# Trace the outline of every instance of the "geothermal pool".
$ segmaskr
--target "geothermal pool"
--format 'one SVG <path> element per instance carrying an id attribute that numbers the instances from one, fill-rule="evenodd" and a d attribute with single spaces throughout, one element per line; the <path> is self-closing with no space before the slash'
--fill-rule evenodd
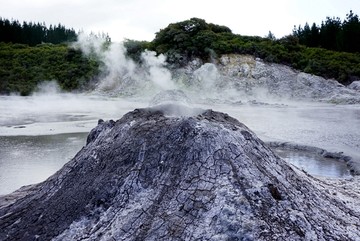
<path id="1" fill-rule="evenodd" d="M 98 119 L 118 119 L 124 114 L 136 108 L 148 107 L 149 98 L 138 97 L 128 98 L 113 98 L 95 95 L 76 94 L 54 94 L 27 97 L 13 96 L 0 96 L 0 195 L 9 193 L 23 186 L 43 181 L 58 170 L 67 162 L 85 145 L 87 133 L 97 124 Z M 360 159 L 360 105 L 336 105 L 321 103 L 257 103 L 221 102 L 205 100 L 199 100 L 192 106 L 207 109 L 209 108 L 227 113 L 245 124 L 259 136 L 263 141 L 273 141 L 288 142 L 322 148 L 329 151 L 340 152 Z M 349 177 L 348 171 L 344 163 L 331 160 L 318 159 L 305 153 L 281 152 L 280 156 L 302 169 L 314 175 L 338 177 Z"/>

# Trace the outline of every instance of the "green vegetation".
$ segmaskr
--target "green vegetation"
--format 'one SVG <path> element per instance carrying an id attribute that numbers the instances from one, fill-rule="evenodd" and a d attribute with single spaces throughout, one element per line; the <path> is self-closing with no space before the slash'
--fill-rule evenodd
<path id="1" fill-rule="evenodd" d="M 57 26 L 52 26 L 51 24 L 49 28 L 46 27 L 45 23 L 31 23 L 24 22 L 21 24 L 16 20 L 11 21 L 7 19 L 0 18 L 0 42 L 11 43 L 17 43 L 26 44 L 32 46 L 43 43 L 48 43 L 59 44 L 59 43 L 76 41 L 77 35 L 74 29 L 67 29 L 59 23 Z"/>
<path id="2" fill-rule="evenodd" d="M 126 39 L 124 42 L 124 47 L 126 48 L 127 56 L 132 59 L 136 62 L 141 62 L 141 53 L 147 49 L 152 49 L 152 44 L 149 42 L 145 41 L 141 41 Z"/>
<path id="3" fill-rule="evenodd" d="M 56 80 L 62 89 L 68 91 L 74 90 L 82 88 L 99 73 L 98 63 L 95 59 L 87 58 L 79 51 L 68 47 L 67 45 L 61 45 L 43 44 L 32 47 L 26 45 L 18 44 L 0 43 L 0 94 L 8 94 L 12 92 L 16 92 L 22 95 L 27 95 L 31 93 L 41 81 Z"/>
<path id="4" fill-rule="evenodd" d="M 21 24 L 15 20 L 11 21 L 0 18 L 0 94 L 8 94 L 14 92 L 24 95 L 30 94 L 36 87 L 42 81 L 56 80 L 62 89 L 68 91 L 82 88 L 99 73 L 99 63 L 93 58 L 86 57 L 79 51 L 69 47 L 65 43 L 77 40 L 77 35 L 73 29 L 67 29 L 60 24 L 47 28 L 45 24 L 24 22 Z"/>
<path id="5" fill-rule="evenodd" d="M 344 84 L 360 79 L 360 66 L 359 39 L 360 29 L 358 16 L 350 12 L 343 24 L 337 18 L 329 19 L 318 28 L 314 23 L 312 28 L 305 27 L 294 30 L 293 34 L 277 40 L 270 31 L 268 37 L 252 37 L 235 34 L 227 27 L 205 22 L 204 20 L 197 18 L 170 24 L 165 28 L 160 30 L 153 41 L 149 42 L 145 41 L 127 40 L 124 42 L 128 56 L 137 62 L 141 62 L 141 53 L 146 49 L 153 50 L 160 54 L 166 54 L 168 62 L 174 66 L 183 66 L 194 58 L 201 58 L 204 62 L 213 61 L 223 54 L 248 54 L 262 59 L 268 62 L 284 64 L 305 72 L 329 78 L 334 78 Z M 15 92 L 28 96 L 41 81 L 57 80 L 63 90 L 75 90 L 83 88 L 99 74 L 101 63 L 94 55 L 85 56 L 82 52 L 60 43 L 76 39 L 75 31 L 67 30 L 61 25 L 47 29 L 44 24 L 20 24 L 16 21 L 11 22 L 0 18 L 0 94 L 7 94 Z M 104 47 L 108 46 L 111 40 L 107 35 Z M 37 44 L 40 42 L 52 42 L 57 44 Z M 336 28 L 338 32 L 331 31 Z"/>
<path id="6" fill-rule="evenodd" d="M 223 43 L 226 39 L 227 36 L 233 36 L 230 29 L 226 27 L 212 24 L 207 24 L 203 19 L 193 18 L 192 19 L 170 25 L 157 33 L 155 38 L 152 42 L 157 53 L 166 53 L 170 61 L 180 61 L 184 59 L 188 59 L 194 57 L 199 57 L 203 59 L 210 57 L 213 50 L 219 53 L 225 53 Z"/>
<path id="7" fill-rule="evenodd" d="M 299 70 L 329 78 L 334 78 L 338 80 L 343 84 L 347 84 L 360 77 L 360 53 L 348 53 L 328 50 L 320 48 L 312 48 L 299 44 L 299 38 L 295 35 L 290 35 L 280 39 L 276 40 L 270 32 L 267 38 L 244 36 L 233 34 L 229 28 L 222 26 L 206 23 L 203 19 L 193 18 L 192 19 L 177 23 L 170 24 L 166 28 L 159 31 L 154 39 L 149 46 L 158 53 L 162 53 L 168 56 L 168 62 L 175 64 L 185 64 L 192 58 L 197 57 L 207 61 L 222 55 L 234 53 L 241 54 L 249 54 L 263 59 L 268 62 L 284 64 Z"/>
<path id="8" fill-rule="evenodd" d="M 360 20 L 358 16 L 351 11 L 346 15 L 346 19 L 342 22 L 339 18 L 332 17 L 334 18 L 327 17 L 326 21 L 322 22 L 321 26 L 316 25 L 316 23 L 312 23 L 311 29 L 307 22 L 302 29 L 301 25 L 293 30 L 293 35 L 299 39 L 299 43 L 311 47 L 320 47 L 331 50 L 340 51 L 352 52 L 352 53 L 356 52 L 360 53 Z"/>

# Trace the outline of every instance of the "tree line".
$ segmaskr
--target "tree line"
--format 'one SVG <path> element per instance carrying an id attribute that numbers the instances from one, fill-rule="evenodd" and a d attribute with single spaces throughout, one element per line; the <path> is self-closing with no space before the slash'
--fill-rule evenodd
<path id="1" fill-rule="evenodd" d="M 340 51 L 350 52 L 352 53 L 356 52 L 360 53 L 360 20 L 357 14 L 356 14 L 351 11 L 346 15 L 345 21 L 341 21 L 339 17 L 327 17 L 325 21 L 323 21 L 319 27 L 315 22 L 311 26 L 307 23 L 303 26 L 294 27 L 293 34 L 295 36 L 299 39 L 299 43 L 305 45 L 309 47 L 319 47 L 331 50 Z"/>
<path id="2" fill-rule="evenodd" d="M 60 44 L 60 43 L 76 41 L 77 37 L 76 31 L 73 29 L 68 29 L 64 26 L 59 23 L 58 25 L 52 25 L 48 28 L 45 23 L 41 23 L 25 22 L 21 23 L 17 20 L 12 20 L 4 19 L 0 17 L 0 42 L 9 43 L 13 43 L 26 44 L 30 46 L 34 46 L 38 44 L 45 43 Z"/>
<path id="3" fill-rule="evenodd" d="M 166 61 L 176 65 L 185 65 L 193 58 L 200 58 L 205 62 L 211 61 L 224 54 L 248 54 L 262 59 L 268 62 L 288 65 L 298 70 L 328 78 L 333 78 L 344 84 L 348 84 L 355 80 L 360 79 L 360 54 L 347 52 L 330 50 L 323 48 L 313 47 L 309 47 L 301 43 L 302 40 L 296 35 L 289 35 L 279 39 L 271 37 L 244 36 L 232 33 L 228 27 L 206 23 L 204 19 L 192 18 L 189 20 L 170 24 L 165 28 L 156 33 L 155 39 L 149 43 L 138 42 L 138 48 L 135 48 L 136 42 L 131 42 L 130 46 L 133 47 L 127 52 L 135 56 L 141 53 L 141 47 L 151 49 L 159 53 L 163 53 L 168 57 Z M 353 18 L 353 14 L 348 18 Z"/>
<path id="4" fill-rule="evenodd" d="M 205 62 L 214 61 L 223 54 L 248 54 L 262 59 L 267 62 L 284 64 L 304 72 L 338 80 L 341 84 L 347 84 L 360 79 L 360 53 L 351 53 L 342 51 L 319 48 L 321 41 L 311 45 L 304 43 L 301 35 L 302 31 L 277 39 L 270 34 L 266 37 L 246 36 L 235 34 L 228 27 L 209 23 L 202 19 L 192 18 L 184 21 L 170 24 L 156 33 L 154 40 L 150 42 L 146 41 L 126 40 L 124 43 L 128 56 L 136 61 L 141 62 L 141 53 L 146 49 L 155 51 L 159 54 L 165 54 L 170 67 L 177 67 L 185 65 L 194 58 L 200 58 Z M 66 28 L 61 25 L 46 28 L 45 24 L 21 24 L 17 21 L 4 20 L 0 18 L 0 94 L 7 94 L 15 92 L 25 95 L 31 93 L 39 82 L 49 80 L 57 80 L 64 91 L 85 88 L 91 83 L 96 82 L 96 77 L 100 72 L 101 60 L 93 56 L 85 56 L 81 51 L 73 49 L 66 44 L 56 44 L 76 40 L 76 32 L 71 30 L 73 38 L 67 37 L 58 37 L 51 41 L 52 32 L 56 30 L 60 32 L 66 32 Z M 32 29 L 31 33 L 38 31 L 38 36 L 43 36 L 42 40 L 35 40 L 25 34 L 27 28 Z M 345 23 L 351 21 L 357 23 L 358 17 L 351 11 Z M 108 35 L 102 35 L 106 43 L 105 48 L 111 40 Z M 12 26 L 5 31 L 4 26 Z M 342 31 L 346 29 L 342 23 Z M 55 44 L 39 44 L 44 42 Z M 352 43 L 356 45 L 360 41 Z M 12 35 L 13 40 L 9 40 Z"/>

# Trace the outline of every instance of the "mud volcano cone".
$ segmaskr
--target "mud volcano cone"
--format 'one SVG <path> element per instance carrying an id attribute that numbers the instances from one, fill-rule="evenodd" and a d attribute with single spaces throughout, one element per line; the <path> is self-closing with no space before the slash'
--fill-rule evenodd
<path id="1" fill-rule="evenodd" d="M 314 179 L 295 170 L 274 154 L 252 131 L 235 119 L 225 114 L 208 110 L 196 115 L 186 117 L 166 116 L 160 108 L 135 109 L 117 121 L 102 122 L 89 134 L 87 145 L 68 163 L 54 175 L 44 182 L 25 190 L 26 195 L 20 195 L 12 201 L 6 202 L 12 196 L 4 197 L 0 210 L 0 240 L 206 240 L 360 240 L 359 211 L 351 208 L 315 183 Z"/>

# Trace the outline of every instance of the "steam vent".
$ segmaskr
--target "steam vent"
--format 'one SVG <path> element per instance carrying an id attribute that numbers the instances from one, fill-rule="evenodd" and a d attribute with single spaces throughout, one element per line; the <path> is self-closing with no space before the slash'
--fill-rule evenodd
<path id="1" fill-rule="evenodd" d="M 247 127 L 229 115 L 209 110 L 190 116 L 167 116 L 160 108 L 151 107 L 130 112 L 117 121 L 101 121 L 89 134 L 86 146 L 58 172 L 42 183 L 28 187 L 0 199 L 0 240 L 271 240 L 360 240 L 360 210 L 343 201 L 318 180 L 290 166 L 276 155 Z"/>

